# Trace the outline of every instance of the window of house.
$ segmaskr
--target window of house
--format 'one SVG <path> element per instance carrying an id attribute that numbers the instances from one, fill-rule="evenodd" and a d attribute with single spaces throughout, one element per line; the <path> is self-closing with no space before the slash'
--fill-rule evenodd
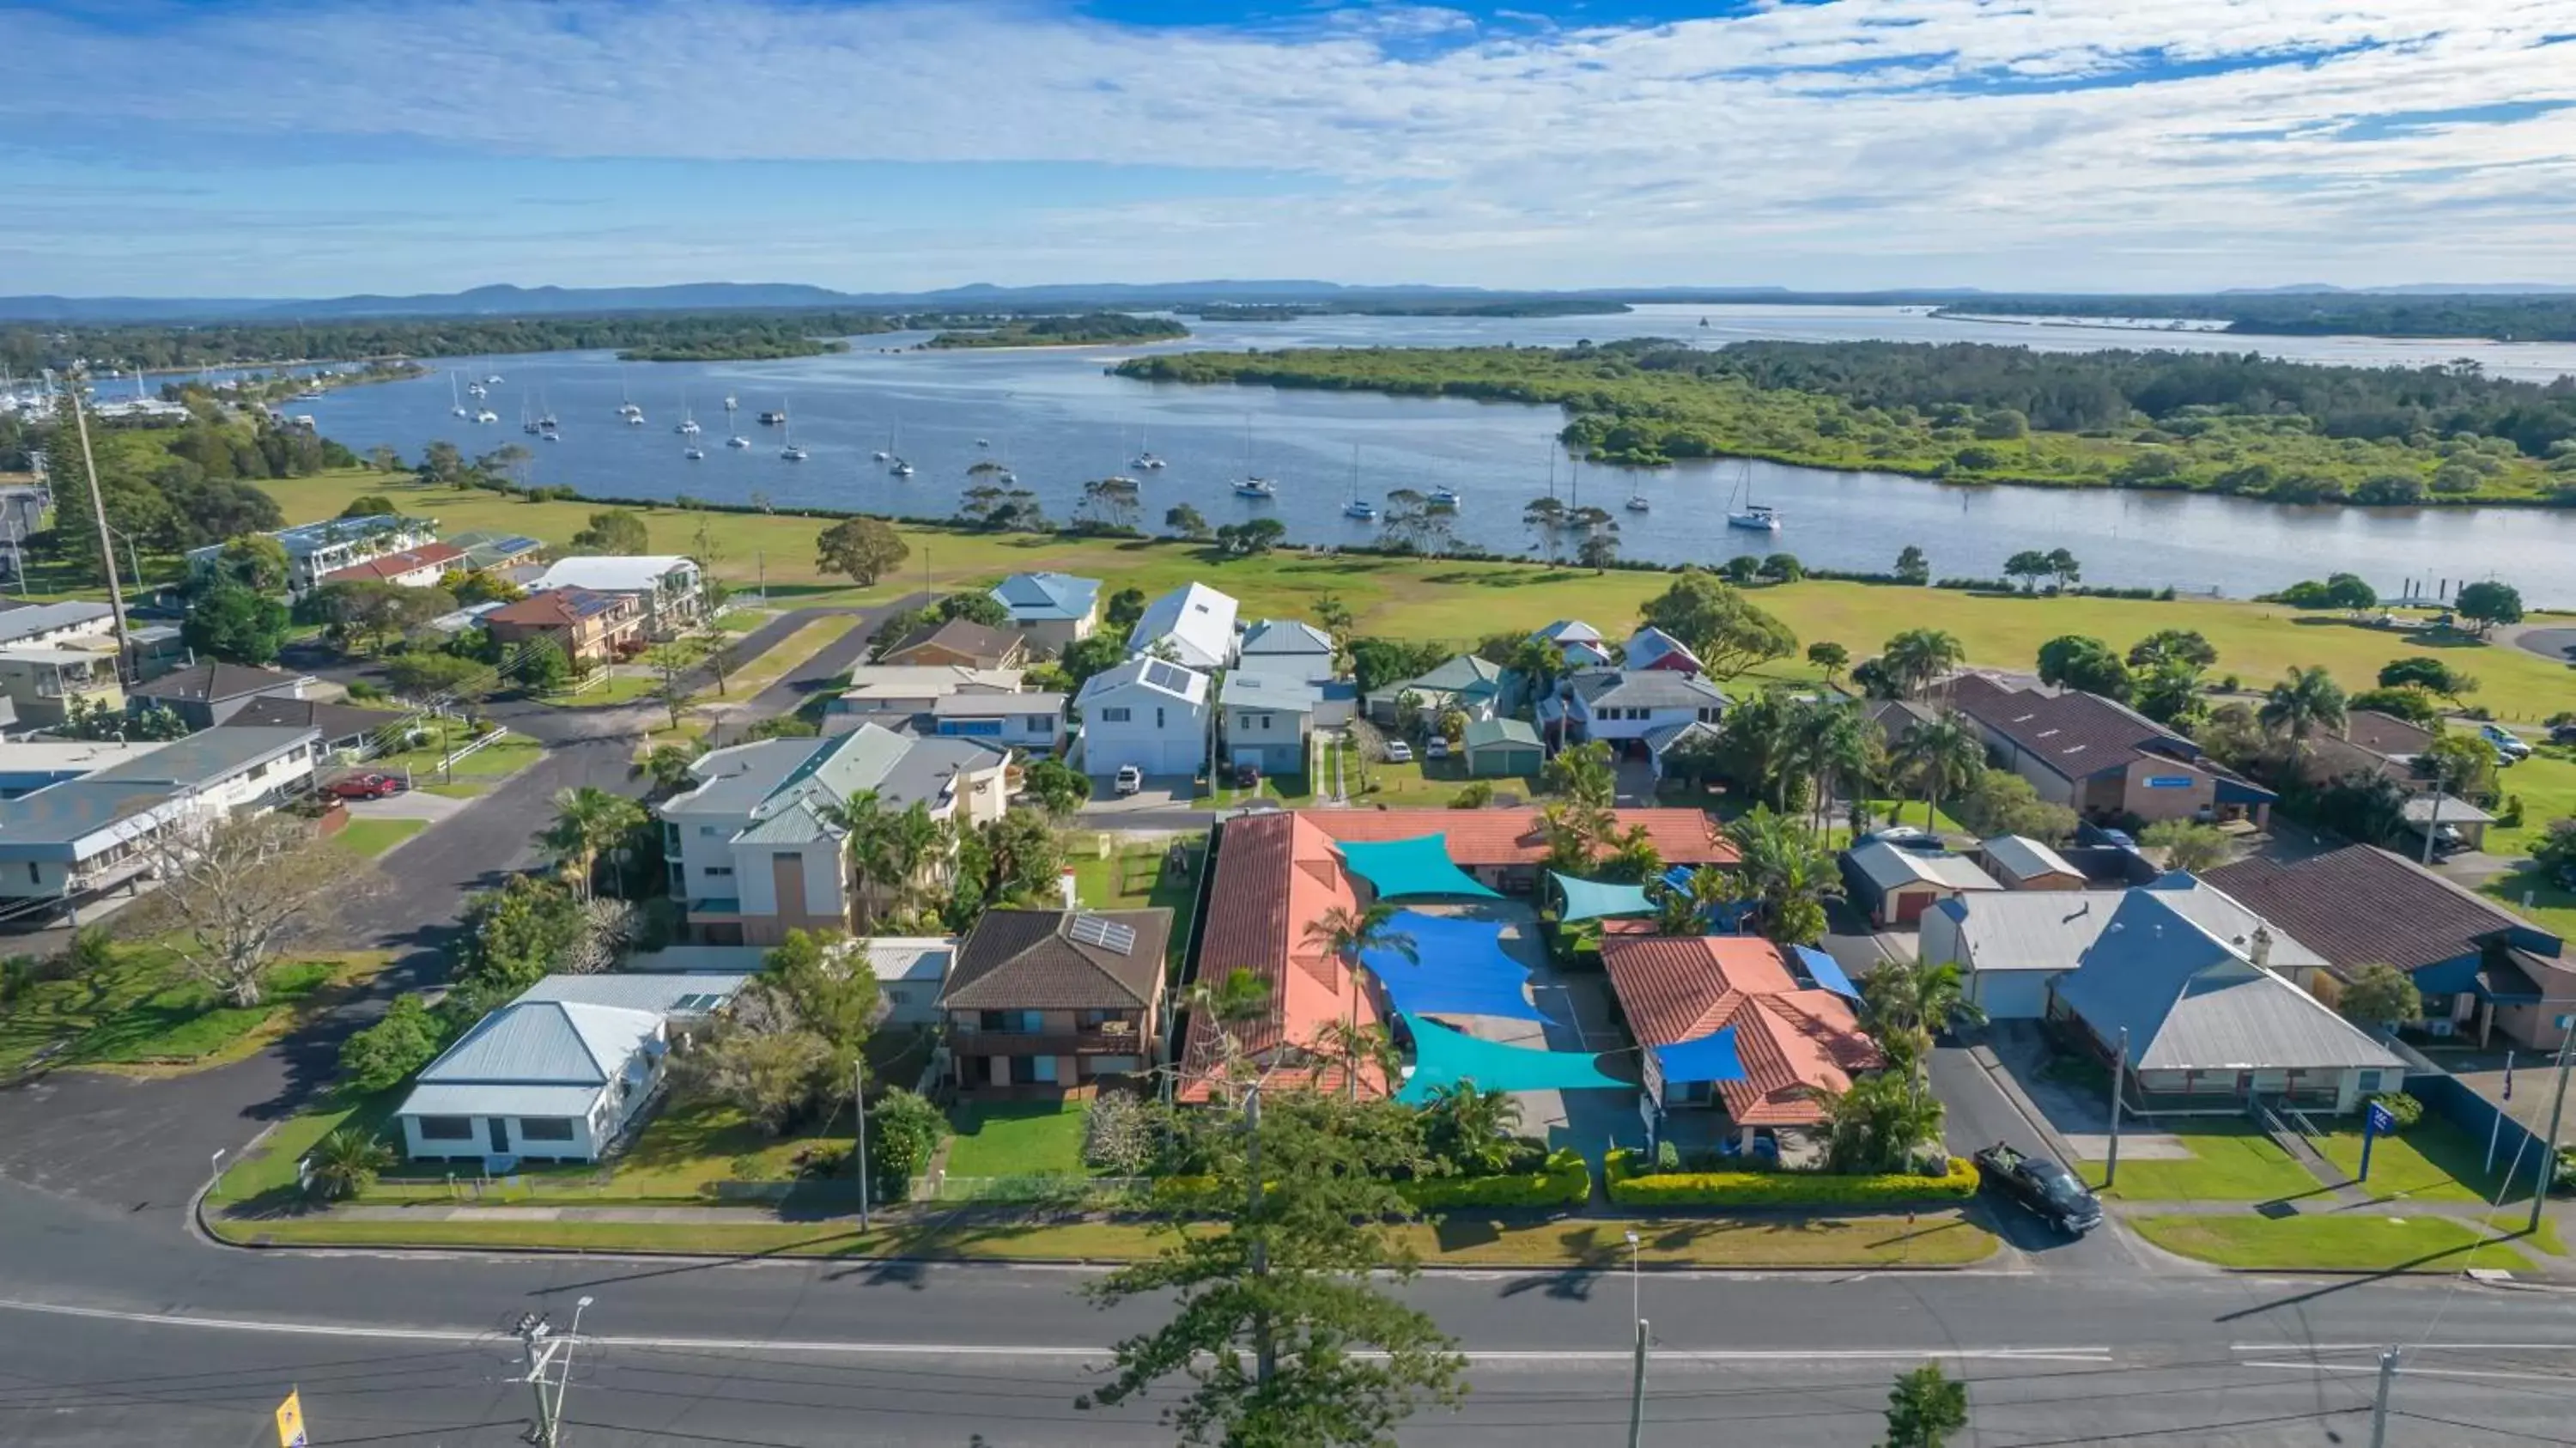
<path id="1" fill-rule="evenodd" d="M 247 774 L 247 779 L 256 780 L 262 778 L 269 772 L 270 766 L 269 762 L 262 762 L 252 767 Z"/>
<path id="2" fill-rule="evenodd" d="M 900 987 L 882 987 L 882 994 L 889 1003 L 895 1005 L 907 1005 L 911 1003 L 910 991 Z"/>
<path id="3" fill-rule="evenodd" d="M 416 1129 L 420 1139 L 444 1141 L 473 1139 L 473 1118 L 461 1116 L 423 1116 L 416 1118 Z"/>
<path id="4" fill-rule="evenodd" d="M 1162 706 L 1157 706 L 1155 712 L 1155 722 L 1157 729 L 1166 728 L 1166 709 Z"/>
<path id="5" fill-rule="evenodd" d="M 1126 723 L 1132 721 L 1132 710 L 1127 707 L 1105 707 L 1099 710 L 1099 721 L 1106 723 Z"/>
<path id="6" fill-rule="evenodd" d="M 701 824 L 698 829 L 699 836 L 703 838 L 719 837 L 722 832 L 717 826 Z"/>
<path id="7" fill-rule="evenodd" d="M 703 872 L 707 877 L 728 878 L 733 876 L 735 872 L 731 866 L 707 866 L 703 868 Z"/>
<path id="8" fill-rule="evenodd" d="M 1028 732 L 1040 735 L 1052 734 L 1055 721 L 1052 715 L 1040 715 L 1038 716 L 1025 716 L 1025 726 Z"/>
<path id="9" fill-rule="evenodd" d="M 518 1118 L 518 1132 L 521 1140 L 568 1142 L 575 1139 L 575 1122 L 568 1118 Z"/>
<path id="10" fill-rule="evenodd" d="M 685 867 L 681 862 L 673 861 L 668 865 L 670 889 L 676 893 L 685 892 Z"/>
<path id="11" fill-rule="evenodd" d="M 2381 1088 L 2381 1073 L 2377 1071 L 2361 1071 L 2356 1074 L 2356 1087 L 2359 1092 L 2366 1095 L 2378 1092 Z"/>

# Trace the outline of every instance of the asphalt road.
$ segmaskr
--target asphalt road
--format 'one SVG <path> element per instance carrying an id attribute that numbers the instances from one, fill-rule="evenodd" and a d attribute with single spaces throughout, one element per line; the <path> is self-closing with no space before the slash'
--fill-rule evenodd
<path id="1" fill-rule="evenodd" d="M 170 1080 L 141 1080 L 99 1073 L 61 1072 L 0 1088 L 0 1177 L 80 1195 L 178 1226 L 180 1211 L 210 1174 L 210 1152 L 238 1149 L 264 1125 L 298 1110 L 334 1079 L 341 1040 L 376 1019 L 394 997 L 444 978 L 446 943 L 464 898 L 541 863 L 533 838 L 551 820 L 558 791 L 585 785 L 640 796 L 646 783 L 630 764 L 636 741 L 660 716 L 651 706 L 575 711 L 504 699 L 486 711 L 512 729 L 550 745 L 536 763 L 408 843 L 371 876 L 335 932 L 350 943 L 399 953 L 372 991 L 313 1027 L 237 1064 Z M 787 711 L 851 664 L 882 614 L 918 602 L 918 595 L 864 613 L 857 629 L 753 698 L 747 719 Z M 813 609 L 783 614 L 732 645 L 732 656 L 747 661 L 813 620 L 854 611 Z"/>
<path id="2" fill-rule="evenodd" d="M 508 1326 L 526 1310 L 569 1324 L 575 1298 L 589 1295 L 566 1444 L 1141 1444 L 1173 1441 L 1146 1408 L 1077 1409 L 1110 1341 L 1157 1321 L 1157 1302 L 1097 1309 L 1078 1290 L 1095 1275 L 1080 1269 L 251 1253 L 212 1248 L 108 1208 L 0 1185 L 0 1439 L 15 1444 L 253 1443 L 277 1397 L 299 1386 L 319 1443 L 506 1444 L 524 1425 L 526 1399 Z M 1976 1430 L 1957 1443 L 2027 1448 L 2078 1443 L 2317 1445 L 2363 1443 L 2377 1345 L 2418 1344 L 2396 1386 L 2391 1446 L 2561 1441 L 2576 1394 L 2576 1316 L 2563 1296 L 2436 1281 L 2293 1281 L 2193 1271 L 2070 1282 L 2016 1271 L 1927 1274 L 1647 1274 L 1632 1285 L 1654 1331 L 1646 1442 L 1666 1446 L 1868 1444 L 1894 1372 L 1933 1356 L 1970 1380 Z M 1474 1392 L 1462 1414 L 1429 1413 L 1402 1435 L 1406 1443 L 1611 1444 L 1624 1427 L 1631 1282 L 1618 1272 L 1429 1274 L 1398 1290 L 1453 1332 L 1475 1359 Z"/>

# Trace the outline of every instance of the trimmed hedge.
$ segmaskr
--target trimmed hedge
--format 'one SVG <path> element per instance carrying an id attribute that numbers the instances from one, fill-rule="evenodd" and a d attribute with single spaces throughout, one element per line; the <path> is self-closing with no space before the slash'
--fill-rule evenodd
<path id="1" fill-rule="evenodd" d="M 1526 1208 L 1537 1207 L 1579 1207 L 1590 1200 L 1592 1180 L 1588 1165 L 1577 1151 L 1561 1148 L 1550 1153 L 1539 1173 L 1512 1175 L 1423 1178 L 1398 1184 L 1398 1190 L 1414 1207 L 1429 1210 L 1464 1207 Z"/>
<path id="2" fill-rule="evenodd" d="M 1622 1206 L 1799 1207 L 1803 1206 L 1876 1207 L 1964 1200 L 1977 1194 L 1980 1178 L 1971 1161 L 1951 1156 L 1945 1176 L 1894 1174 L 1855 1176 L 1793 1171 L 1758 1171 L 1637 1174 L 1631 1151 L 1612 1152 L 1605 1162 L 1605 1177 L 1612 1202 Z"/>

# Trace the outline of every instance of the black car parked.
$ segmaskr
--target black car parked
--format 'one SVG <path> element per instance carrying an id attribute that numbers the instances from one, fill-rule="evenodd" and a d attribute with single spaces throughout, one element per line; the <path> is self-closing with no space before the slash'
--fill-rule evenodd
<path id="1" fill-rule="evenodd" d="M 2102 1222 L 2103 1211 L 2098 1198 L 2061 1164 L 2047 1157 L 2032 1157 L 2002 1142 L 1973 1154 L 1984 1185 L 2003 1193 L 2071 1236 L 2080 1236 Z"/>

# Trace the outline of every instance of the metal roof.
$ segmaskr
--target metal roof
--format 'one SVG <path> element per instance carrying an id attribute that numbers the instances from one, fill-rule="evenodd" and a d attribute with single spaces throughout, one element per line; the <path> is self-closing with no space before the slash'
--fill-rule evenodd
<path id="1" fill-rule="evenodd" d="M 1462 747 L 1470 750 L 1499 746 L 1544 747 L 1535 727 L 1521 720 L 1497 717 L 1481 717 L 1469 719 L 1463 734 Z"/>
<path id="2" fill-rule="evenodd" d="M 50 603 L 26 605 L 0 610 L 0 644 L 45 633 L 110 619 L 113 612 L 107 604 L 85 601 L 63 601 Z"/>
<path id="3" fill-rule="evenodd" d="M 1189 668 L 1146 657 L 1136 657 L 1086 678 L 1076 697 L 1076 702 L 1088 708 L 1093 700 L 1122 689 L 1141 687 L 1195 706 L 1207 697 L 1208 675 Z"/>
<path id="4" fill-rule="evenodd" d="M 141 835 L 183 804 L 169 786 L 155 782 L 106 780 L 95 775 L 50 786 L 13 800 L 0 800 L 0 858 L 63 857 L 69 848 L 93 837 L 104 837 L 101 844 Z"/>
<path id="5" fill-rule="evenodd" d="M 1068 694 L 1050 691 L 1012 692 L 979 691 L 943 694 L 932 701 L 931 713 L 936 717 L 989 717 L 1015 715 L 1060 715 L 1068 701 Z"/>
<path id="6" fill-rule="evenodd" d="M 1649 667 L 1669 658 L 1677 657 L 1688 662 L 1694 671 L 1701 667 L 1699 657 L 1683 642 L 1659 628 L 1649 625 L 1640 627 L 1629 639 L 1623 649 L 1622 656 L 1627 667 L 1641 669 Z"/>
<path id="7" fill-rule="evenodd" d="M 166 699 L 190 702 L 215 702 L 300 688 L 318 682 L 311 676 L 215 660 L 208 660 L 128 689 L 128 695 L 140 699 Z"/>
<path id="8" fill-rule="evenodd" d="M 1240 653 L 1247 658 L 1254 655 L 1331 656 L 1336 651 L 1333 639 L 1323 629 L 1300 620 L 1271 619 L 1255 623 L 1243 637 Z"/>
<path id="9" fill-rule="evenodd" d="M 2406 824 L 2420 827 L 2435 824 L 2494 823 L 2495 816 L 2463 799 L 2443 793 L 2438 796 L 2439 808 L 2436 812 L 2436 794 L 2412 794 L 2401 803 L 2400 816 Z"/>
<path id="10" fill-rule="evenodd" d="M 1054 572 L 1015 573 L 990 590 L 991 596 L 1009 609 L 1015 622 L 1072 621 L 1089 617 L 1096 606 L 1100 580 Z"/>
<path id="11" fill-rule="evenodd" d="M 1235 626 L 1239 605 L 1231 596 L 1194 581 L 1151 600 L 1127 637 L 1130 650 L 1142 654 L 1157 643 L 1168 639 L 1178 652 L 1180 662 L 1193 668 L 1221 668 L 1233 662 L 1236 649 Z"/>
<path id="12" fill-rule="evenodd" d="M 2054 992 L 2103 1040 L 2128 1031 L 2131 1065 L 2138 1070 L 2207 1070 L 2404 1068 L 2398 1055 L 2346 1021 L 2310 993 L 2251 963 L 2173 906 L 2162 891 L 2131 890 L 2075 970 L 2054 984 Z"/>
<path id="13" fill-rule="evenodd" d="M 576 1002 L 522 999 L 489 1014 L 421 1072 L 421 1084 L 537 1085 L 598 1087 L 614 1077 L 646 1042 L 659 1036 L 663 1018 L 658 1012 Z"/>
<path id="14" fill-rule="evenodd" d="M 2102 933 L 2128 892 L 2100 891 L 1979 892 L 1942 901 L 1934 907 L 1955 924 L 1966 964 L 1978 971 L 2068 971 Z M 2272 936 L 2267 962 L 2275 971 L 2324 967 L 2325 959 L 2277 926 L 2269 924 L 2218 888 L 2178 872 L 2143 888 L 2157 892 L 2169 907 L 2250 958 L 2258 928 Z"/>
<path id="15" fill-rule="evenodd" d="M 2019 878 L 2026 879 L 2046 875 L 2070 875 L 2081 881 L 2084 873 L 2043 842 L 2016 835 L 2002 835 L 1982 841 L 1980 846 L 1991 862 Z"/>
<path id="16" fill-rule="evenodd" d="M 1848 858 L 1878 890 L 1884 891 L 1918 883 L 1938 884 L 1956 890 L 2000 891 L 2003 887 L 1966 857 L 1946 854 L 1919 854 L 1901 849 L 1882 840 L 1868 840 L 1848 851 Z"/>
<path id="17" fill-rule="evenodd" d="M 301 745 L 318 742 L 318 733 L 310 727 L 280 726 L 249 726 L 206 730 L 170 742 L 148 754 L 102 769 L 89 778 L 96 782 L 146 783 L 170 787 L 195 786 L 214 782 Z"/>
<path id="18" fill-rule="evenodd" d="M 1380 688 L 1379 693 L 1392 698 L 1408 691 L 1420 693 L 1491 693 L 1499 688 L 1503 670 L 1500 666 L 1471 654 L 1463 654 L 1454 657 L 1419 676 Z"/>
<path id="19" fill-rule="evenodd" d="M 729 1001 L 755 976 L 750 972 L 664 971 L 651 973 L 552 974 L 544 977 L 516 998 L 513 1004 L 552 1001 L 650 1012 L 662 1015 L 710 1013 Z"/>
<path id="20" fill-rule="evenodd" d="M 566 586 L 608 592 L 647 592 L 657 589 L 663 576 L 693 563 L 688 557 L 675 555 L 646 556 L 587 556 L 564 558 L 551 565 L 531 586 L 531 592 Z"/>
<path id="21" fill-rule="evenodd" d="M 435 1116 L 573 1118 L 586 1117 L 599 1100 L 605 1088 L 598 1085 L 424 1084 L 409 1093 L 393 1115 L 420 1117 Z"/>
<path id="22" fill-rule="evenodd" d="M 882 807 L 901 811 L 917 801 L 936 806 L 949 793 L 958 774 L 998 767 L 1007 759 L 1001 750 L 973 739 L 948 737 L 905 740 L 907 746 L 873 785 Z"/>
<path id="23" fill-rule="evenodd" d="M 1636 669 L 1583 669 L 1568 676 L 1566 683 L 1571 692 L 1592 707 L 1650 708 L 1697 708 L 1726 705 L 1729 697 L 1715 685 L 1696 675 L 1670 670 Z"/>
<path id="24" fill-rule="evenodd" d="M 1245 708 L 1294 713 L 1310 713 L 1318 703 L 1314 688 L 1302 679 L 1248 673 L 1237 670 L 1226 675 L 1219 696 L 1220 705 L 1230 708 Z"/>

